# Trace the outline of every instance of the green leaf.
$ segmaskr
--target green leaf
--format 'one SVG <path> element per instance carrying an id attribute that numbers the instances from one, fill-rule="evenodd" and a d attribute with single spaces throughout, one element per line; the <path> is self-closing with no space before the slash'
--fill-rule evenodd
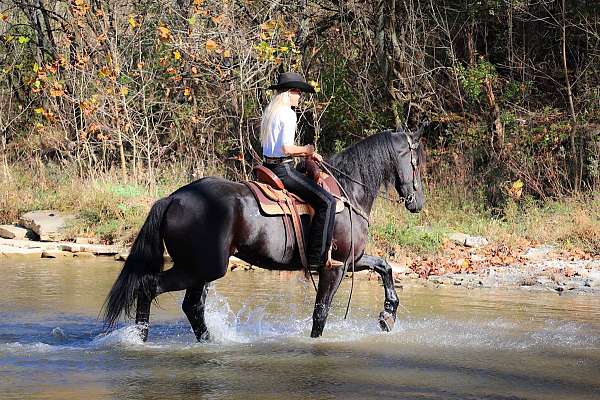
<path id="1" fill-rule="evenodd" d="M 18 38 L 18 42 L 21 44 L 25 44 L 29 42 L 30 40 L 30 38 L 25 36 L 19 36 Z"/>

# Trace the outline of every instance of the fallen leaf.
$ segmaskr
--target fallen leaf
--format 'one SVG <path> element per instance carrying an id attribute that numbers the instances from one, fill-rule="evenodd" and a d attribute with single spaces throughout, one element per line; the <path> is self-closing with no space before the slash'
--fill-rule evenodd
<path id="1" fill-rule="evenodd" d="M 216 42 L 214 40 L 210 39 L 208 39 L 205 44 L 206 49 L 210 52 L 211 51 L 215 50 L 218 47 Z"/>

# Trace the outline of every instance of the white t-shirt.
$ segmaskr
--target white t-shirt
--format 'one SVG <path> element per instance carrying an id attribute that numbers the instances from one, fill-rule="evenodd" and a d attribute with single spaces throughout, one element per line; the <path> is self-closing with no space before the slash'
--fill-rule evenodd
<path id="1" fill-rule="evenodd" d="M 297 120 L 296 113 L 290 108 L 282 108 L 272 119 L 267 137 L 265 142 L 263 145 L 263 155 L 267 157 L 286 157 L 282 150 L 282 145 L 293 145 L 295 140 L 295 133 L 297 125 Z"/>

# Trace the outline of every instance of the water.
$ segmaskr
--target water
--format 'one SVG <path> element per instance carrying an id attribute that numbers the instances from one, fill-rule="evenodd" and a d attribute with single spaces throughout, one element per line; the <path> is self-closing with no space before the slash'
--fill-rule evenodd
<path id="1" fill-rule="evenodd" d="M 380 333 L 376 320 L 383 303 L 383 290 L 376 281 L 357 280 L 349 320 L 343 320 L 349 282 L 345 282 L 337 297 L 322 339 L 309 339 L 314 291 L 299 273 L 253 272 L 234 271 L 212 286 L 208 301 L 208 324 L 215 342 L 198 345 L 180 308 L 183 292 L 160 297 L 160 308 L 153 308 L 149 341 L 141 343 L 130 325 L 123 323 L 114 331 L 106 334 L 96 316 L 122 265 L 106 260 L 53 260 L 17 261 L 0 258 L 0 399 L 192 399 L 334 399 L 396 398 L 415 399 L 600 399 L 600 298 L 588 296 L 563 296 L 514 290 L 488 290 L 407 288 L 399 292 L 403 306 L 393 333 Z"/>

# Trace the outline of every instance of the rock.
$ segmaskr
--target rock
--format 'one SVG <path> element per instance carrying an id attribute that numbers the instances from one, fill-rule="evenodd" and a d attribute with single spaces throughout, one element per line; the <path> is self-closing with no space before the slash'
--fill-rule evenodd
<path id="1" fill-rule="evenodd" d="M 544 276 L 539 276 L 534 280 L 536 280 L 536 284 L 544 286 L 554 286 L 555 283 L 554 282 L 550 277 Z"/>
<path id="2" fill-rule="evenodd" d="M 486 238 L 478 236 L 470 236 L 464 233 L 454 232 L 449 235 L 447 238 L 457 244 L 468 247 L 474 247 L 474 248 L 486 246 L 489 242 Z"/>
<path id="3" fill-rule="evenodd" d="M 59 245 L 59 250 L 60 250 L 73 253 L 77 253 L 82 251 L 82 246 L 77 244 L 66 243 L 68 244 L 63 244 Z"/>
<path id="4" fill-rule="evenodd" d="M 412 271 L 409 267 L 404 264 L 402 264 L 391 261 L 387 263 L 391 266 L 393 275 L 403 275 L 411 273 Z"/>
<path id="5" fill-rule="evenodd" d="M 0 256 L 23 256 L 35 258 L 40 258 L 42 254 L 43 250 L 40 248 L 20 248 L 5 246 L 0 246 Z"/>
<path id="6" fill-rule="evenodd" d="M 95 243 L 93 238 L 82 237 L 78 237 L 75 239 L 75 243 L 78 244 L 93 244 Z"/>
<path id="7" fill-rule="evenodd" d="M 123 250 L 115 246 L 92 244 L 87 245 L 83 244 L 76 244 L 66 243 L 59 246 L 60 250 L 61 250 L 73 253 L 89 253 L 97 255 L 114 255 L 118 254 Z"/>
<path id="8" fill-rule="evenodd" d="M 463 233 L 455 232 L 448 235 L 448 239 L 457 244 L 464 245 L 465 243 L 465 241 L 467 238 L 469 236 Z"/>
<path id="9" fill-rule="evenodd" d="M 87 252 L 80 252 L 76 253 L 73 253 L 73 257 L 82 258 L 92 258 L 96 257 L 95 254 Z"/>
<path id="10" fill-rule="evenodd" d="M 117 261 L 126 261 L 127 257 L 129 256 L 129 252 L 127 251 L 123 251 L 125 252 L 121 252 L 114 255 L 114 259 Z"/>
<path id="11" fill-rule="evenodd" d="M 523 257 L 529 260 L 541 260 L 547 258 L 548 255 L 555 250 L 554 246 L 546 245 L 538 247 L 534 248 L 530 248 L 524 253 Z"/>
<path id="12" fill-rule="evenodd" d="M 64 239 L 64 229 L 68 223 L 74 219 L 75 215 L 64 214 L 51 210 L 42 210 L 29 212 L 20 217 L 19 224 L 35 232 L 39 236 L 41 241 L 58 241 Z"/>
<path id="13" fill-rule="evenodd" d="M 28 238 L 29 230 L 24 228 L 13 225 L 0 225 L 0 237 L 8 239 L 24 240 Z"/>
<path id="14" fill-rule="evenodd" d="M 464 242 L 464 245 L 468 247 L 472 247 L 476 248 L 485 246 L 489 243 L 487 239 L 483 237 L 477 236 L 467 236 L 467 237 Z"/>
<path id="15" fill-rule="evenodd" d="M 520 285 L 523 286 L 533 286 L 536 284 L 536 280 L 535 278 L 530 276 L 531 277 L 525 277 L 522 281 Z"/>
<path id="16" fill-rule="evenodd" d="M 594 270 L 589 273 L 587 277 L 587 282 L 586 286 L 593 287 L 600 287 L 600 271 Z"/>
<path id="17" fill-rule="evenodd" d="M 431 283 L 441 285 L 445 285 L 452 284 L 452 283 L 449 277 L 447 276 L 429 276 L 428 279 Z"/>
<path id="18" fill-rule="evenodd" d="M 75 256 L 73 255 L 75 254 L 69 252 L 58 250 L 47 250 L 42 252 L 41 257 L 42 258 L 67 258 Z"/>

